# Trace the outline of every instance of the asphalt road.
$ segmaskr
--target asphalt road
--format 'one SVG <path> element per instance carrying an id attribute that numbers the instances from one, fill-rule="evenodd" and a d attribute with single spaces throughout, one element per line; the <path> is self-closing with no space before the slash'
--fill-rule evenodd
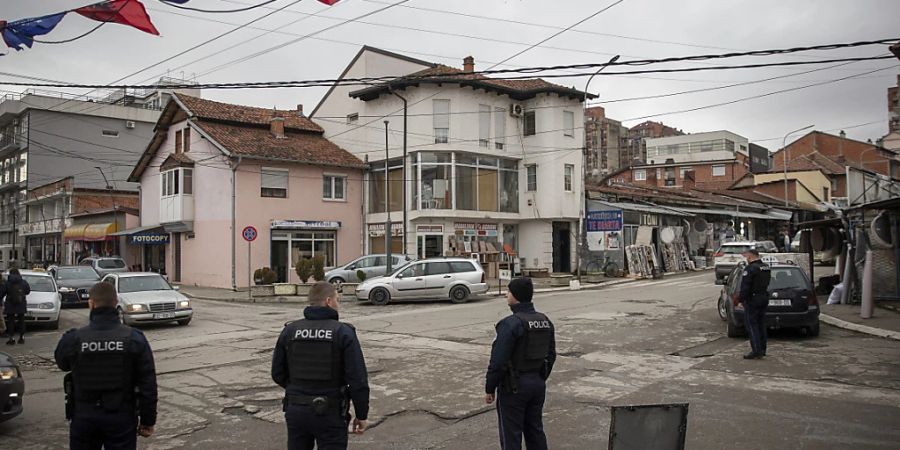
<path id="1" fill-rule="evenodd" d="M 745 341 L 724 337 L 725 329 L 714 308 L 719 288 L 709 273 L 630 283 L 597 290 L 538 294 L 534 303 L 556 323 L 560 358 L 549 383 L 545 422 L 551 448 L 607 448 L 611 405 L 689 402 L 687 449 L 838 448 L 898 448 L 900 434 L 900 343 L 856 334 L 823 325 L 819 338 L 807 338 L 789 329 L 772 333 L 768 358 L 747 362 L 740 356 L 749 349 Z M 497 449 L 496 411 L 483 403 L 483 375 L 493 337 L 493 324 L 509 312 L 503 299 L 488 298 L 457 306 L 446 303 L 400 304 L 377 307 L 345 300 L 341 318 L 357 326 L 369 366 L 372 395 L 371 429 L 363 436 L 351 436 L 351 448 L 381 449 L 430 448 Z M 156 354 L 161 400 L 157 436 L 141 440 L 141 449 L 189 448 L 242 449 L 284 448 L 286 437 L 280 403 L 282 392 L 269 378 L 271 348 L 284 322 L 300 316 L 300 305 L 267 306 L 195 301 L 195 319 L 188 327 L 158 326 L 144 329 Z M 0 448 L 62 448 L 66 444 L 67 428 L 62 412 L 61 374 L 52 363 L 52 352 L 61 332 L 37 331 L 21 346 L 3 348 L 20 358 L 26 379 L 25 414 L 0 426 Z M 64 310 L 61 330 L 86 323 L 87 310 Z"/>

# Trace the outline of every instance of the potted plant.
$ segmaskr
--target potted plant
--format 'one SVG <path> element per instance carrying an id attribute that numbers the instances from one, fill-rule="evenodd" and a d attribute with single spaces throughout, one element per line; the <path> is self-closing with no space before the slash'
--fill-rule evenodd
<path id="1" fill-rule="evenodd" d="M 254 271 L 254 280 L 255 286 L 250 286 L 251 294 L 252 297 L 258 297 L 271 296 L 275 295 L 274 283 L 277 279 L 277 273 L 269 267 L 264 267 Z"/>
<path id="2" fill-rule="evenodd" d="M 312 259 L 312 276 L 315 281 L 323 281 L 325 277 L 324 264 L 325 266 L 325 260 L 323 256 L 317 256 Z"/>
<path id="3" fill-rule="evenodd" d="M 301 283 L 296 286 L 297 295 L 308 295 L 310 285 L 306 284 L 313 274 L 313 265 L 312 260 L 305 258 L 298 261 L 295 267 L 295 271 Z"/>

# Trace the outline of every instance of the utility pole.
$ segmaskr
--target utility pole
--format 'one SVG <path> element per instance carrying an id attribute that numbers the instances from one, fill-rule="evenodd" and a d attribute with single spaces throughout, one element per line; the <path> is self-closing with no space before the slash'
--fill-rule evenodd
<path id="1" fill-rule="evenodd" d="M 805 127 L 792 131 L 786 134 L 783 139 L 783 144 L 782 148 L 783 170 L 784 194 L 784 206 L 788 207 L 789 203 L 788 196 L 788 182 L 787 173 L 788 155 L 788 151 L 786 147 L 786 139 L 791 135 L 798 132 L 806 130 L 815 126 L 816 125 L 810 125 Z"/>
<path id="2" fill-rule="evenodd" d="M 599 67 L 597 71 L 588 78 L 584 92 L 583 104 L 582 125 L 584 138 L 581 156 L 581 180 L 582 184 L 579 197 L 580 202 L 579 209 L 579 218 L 577 227 L 576 252 L 576 267 L 577 279 L 580 284 L 582 271 L 581 256 L 583 251 L 584 235 L 583 224 L 585 215 L 586 203 L 585 189 L 586 173 L 585 163 L 587 150 L 588 132 L 585 122 L 589 86 L 594 77 L 611 64 L 619 59 L 621 55 L 616 55 L 606 63 Z"/>
<path id="3" fill-rule="evenodd" d="M 404 255 L 408 257 L 408 250 L 407 246 L 408 240 L 408 192 L 407 183 L 410 178 L 407 172 L 407 127 L 408 103 L 406 98 L 398 94 L 388 85 L 389 91 L 403 102 L 403 167 L 402 202 L 403 222 L 402 229 L 403 233 L 402 250 Z M 418 189 L 415 185 L 412 189 Z"/>
<path id="4" fill-rule="evenodd" d="M 389 163 L 389 120 L 384 120 L 385 130 L 385 178 L 384 185 L 385 197 L 384 202 L 387 215 L 385 225 L 385 241 L 386 265 L 386 274 L 390 274 L 392 271 L 392 230 L 390 206 Z"/>

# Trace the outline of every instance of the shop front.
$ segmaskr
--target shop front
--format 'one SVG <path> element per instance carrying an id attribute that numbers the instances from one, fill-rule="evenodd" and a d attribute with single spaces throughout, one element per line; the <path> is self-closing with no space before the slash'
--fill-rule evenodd
<path id="1" fill-rule="evenodd" d="M 124 238 L 126 243 L 126 254 L 131 255 L 128 260 L 131 265 L 131 270 L 154 272 L 167 276 L 166 253 L 168 246 L 171 242 L 171 234 L 165 231 L 162 226 L 154 225 L 133 228 L 113 233 L 112 235 L 120 238 Z"/>
<path id="2" fill-rule="evenodd" d="M 123 255 L 119 239 L 115 234 L 118 230 L 118 226 L 115 222 L 103 223 L 90 223 L 86 224 L 80 223 L 76 220 L 73 225 L 65 230 L 64 237 L 70 248 L 70 263 L 76 264 L 85 258 L 92 256 L 101 256 L 106 257 Z"/>
<path id="3" fill-rule="evenodd" d="M 337 263 L 338 234 L 341 227 L 341 222 L 334 221 L 281 220 L 271 221 L 270 237 L 270 267 L 278 274 L 278 282 L 289 282 L 292 278 L 296 264 L 303 259 L 323 258 L 325 267 L 334 267 Z"/>
<path id="4" fill-rule="evenodd" d="M 386 253 L 385 230 L 385 223 L 370 223 L 367 228 L 368 246 L 368 254 L 382 254 Z M 403 250 L 403 226 L 402 222 L 391 222 L 391 250 L 392 254 L 401 254 Z"/>

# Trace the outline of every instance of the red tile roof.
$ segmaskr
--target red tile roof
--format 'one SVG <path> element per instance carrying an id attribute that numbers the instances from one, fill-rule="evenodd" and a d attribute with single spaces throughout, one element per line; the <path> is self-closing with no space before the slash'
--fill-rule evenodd
<path id="1" fill-rule="evenodd" d="M 269 127 L 271 119 L 277 115 L 285 119 L 285 128 L 313 132 L 324 133 L 323 129 L 306 117 L 300 115 L 295 111 L 287 111 L 223 103 L 175 93 L 176 98 L 183 104 L 194 117 L 202 119 L 246 125 L 255 125 Z"/>
<path id="2" fill-rule="evenodd" d="M 199 121 L 194 123 L 212 138 L 235 156 L 331 166 L 358 168 L 367 167 L 360 159 L 326 139 L 321 134 L 287 131 L 284 138 L 277 138 L 266 128 L 240 126 L 206 121 Z"/>

